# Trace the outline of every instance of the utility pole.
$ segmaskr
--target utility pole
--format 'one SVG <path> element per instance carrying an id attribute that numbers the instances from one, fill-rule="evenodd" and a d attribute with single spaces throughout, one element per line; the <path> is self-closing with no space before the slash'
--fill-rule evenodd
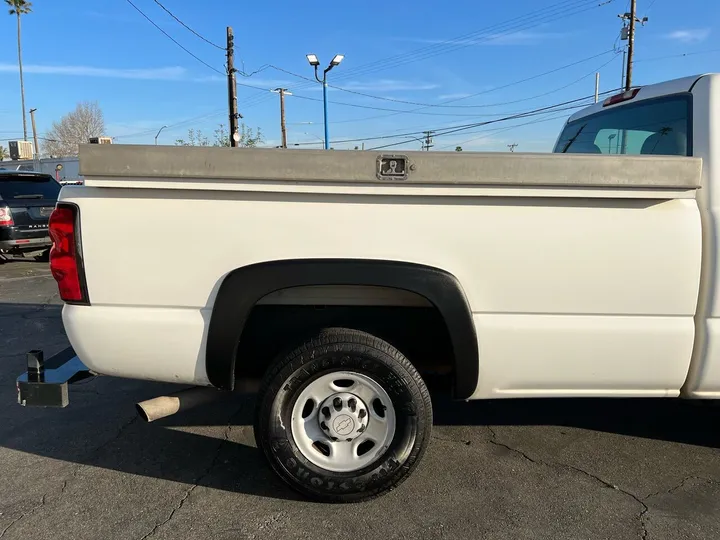
<path id="1" fill-rule="evenodd" d="M 280 108 L 281 122 L 282 144 L 282 148 L 287 148 L 287 136 L 285 116 L 285 104 L 284 99 L 285 95 L 293 95 L 286 89 L 282 88 L 278 88 L 272 91 L 280 94 Z"/>
<path id="2" fill-rule="evenodd" d="M 425 138 L 423 143 L 422 146 L 422 150 L 425 151 L 429 151 L 434 145 L 432 144 L 433 142 L 432 136 L 435 132 L 430 130 L 428 131 L 424 131 Z"/>
<path id="3" fill-rule="evenodd" d="M 626 80 L 626 90 L 630 90 L 632 83 L 632 74 L 633 62 L 635 29 L 636 9 L 636 0 L 631 0 L 631 5 L 629 29 L 628 52 L 628 56 Z"/>
<path id="4" fill-rule="evenodd" d="M 512 143 L 514 144 L 509 144 L 507 145 L 510 151 L 510 152 L 514 152 L 514 149 L 520 144 L 516 143 Z"/>
<path id="5" fill-rule="evenodd" d="M 632 76 L 634 53 L 634 47 L 636 24 L 638 22 L 644 25 L 648 20 L 647 16 L 640 19 L 636 17 L 636 0 L 630 0 L 630 12 L 618 16 L 623 22 L 623 28 L 621 32 L 621 40 L 628 40 L 627 55 L 627 63 L 625 77 L 625 91 L 631 90 L 632 85 Z M 626 21 L 629 23 L 625 26 Z"/>
<path id="6" fill-rule="evenodd" d="M 237 90 L 234 63 L 234 39 L 232 27 L 227 27 L 227 64 L 228 86 L 229 122 L 229 141 L 231 147 L 237 147 L 239 142 L 238 125 L 238 119 L 243 117 L 238 113 L 237 104 Z"/>
<path id="7" fill-rule="evenodd" d="M 38 109 L 30 109 L 29 112 L 31 116 L 31 121 L 33 134 L 34 144 L 35 156 L 39 158 L 39 148 L 36 127 L 34 112 Z"/>

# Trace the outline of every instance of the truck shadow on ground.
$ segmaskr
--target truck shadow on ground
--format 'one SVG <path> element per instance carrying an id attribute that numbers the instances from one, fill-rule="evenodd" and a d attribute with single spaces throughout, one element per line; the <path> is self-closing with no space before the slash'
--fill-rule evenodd
<path id="1" fill-rule="evenodd" d="M 270 471 L 259 451 L 254 445 L 252 432 L 253 398 L 249 396 L 232 396 L 225 400 L 149 424 L 135 417 L 127 400 L 136 392 L 124 392 L 114 396 L 94 396 L 100 400 L 93 404 L 93 393 L 83 391 L 82 404 L 63 410 L 26 410 L 16 405 L 17 416 L 27 411 L 29 418 L 20 429 L 2 437 L 1 446 L 51 459 L 145 477 L 264 497 L 293 500 L 302 500 Z M 436 399 L 435 425 L 460 426 L 510 425 L 515 426 L 566 426 L 720 449 L 718 432 L 707 427 L 717 425 L 718 410 L 660 400 L 634 401 L 564 400 L 521 402 L 456 403 L 439 395 Z M 147 387 L 142 393 L 149 397 Z"/>
<path id="2" fill-rule="evenodd" d="M 301 500 L 271 472 L 254 444 L 252 429 L 255 396 L 231 395 L 211 404 L 149 424 L 136 417 L 133 403 L 179 389 L 172 385 L 99 377 L 70 387 L 70 406 L 66 409 L 45 409 L 23 408 L 16 404 L 15 377 L 25 369 L 25 360 L 18 347 L 29 340 L 23 335 L 22 342 L 0 351 L 0 446 L 17 451 L 58 461 L 137 476 L 265 497 L 295 500 Z M 720 448 L 720 430 L 714 429 L 720 416 L 720 408 L 711 404 L 670 399 L 552 399 L 457 402 L 436 391 L 433 395 L 435 425 L 442 426 L 560 426 L 710 448 Z M 6 323 L 14 312 L 20 333 L 38 320 L 57 325 L 58 306 L 20 305 L 1 304 L 0 316 Z M 62 336 L 49 329 L 42 341 L 57 344 Z M 51 469 L 59 465 L 49 462 L 41 462 Z"/>

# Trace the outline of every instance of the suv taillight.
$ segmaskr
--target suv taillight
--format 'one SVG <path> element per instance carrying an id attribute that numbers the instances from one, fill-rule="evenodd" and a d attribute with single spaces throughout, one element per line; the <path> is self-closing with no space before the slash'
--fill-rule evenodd
<path id="1" fill-rule="evenodd" d="M 78 240 L 77 222 L 78 208 L 74 205 L 59 203 L 51 215 L 49 222 L 49 231 L 53 244 L 50 254 L 50 266 L 51 272 L 58 285 L 61 298 L 66 302 L 71 303 L 88 304 L 89 301 L 84 276 L 84 271 L 82 263 L 82 256 Z"/>
<path id="2" fill-rule="evenodd" d="M 14 222 L 10 208 L 4 207 L 0 207 L 0 226 L 14 226 Z"/>

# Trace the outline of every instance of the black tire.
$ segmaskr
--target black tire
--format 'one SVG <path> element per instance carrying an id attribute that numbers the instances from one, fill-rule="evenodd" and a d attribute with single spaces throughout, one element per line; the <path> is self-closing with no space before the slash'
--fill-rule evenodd
<path id="1" fill-rule="evenodd" d="M 40 254 L 35 256 L 35 260 L 38 262 L 49 262 L 50 253 L 50 249 L 46 249 Z"/>
<path id="2" fill-rule="evenodd" d="M 428 391 L 419 373 L 403 354 L 386 342 L 367 333 L 348 329 L 334 328 L 324 330 L 289 354 L 280 357 L 268 369 L 260 389 L 255 421 L 255 438 L 273 470 L 296 491 L 315 500 L 339 503 L 361 501 L 379 496 L 397 486 L 408 477 L 420 460 L 430 441 L 432 425 L 432 406 Z M 317 466 L 305 458 L 295 443 L 291 429 L 291 412 L 300 392 L 315 379 L 336 371 L 350 371 L 370 377 L 386 391 L 395 409 L 396 427 L 392 441 L 382 455 L 362 469 L 350 472 L 334 472 Z"/>

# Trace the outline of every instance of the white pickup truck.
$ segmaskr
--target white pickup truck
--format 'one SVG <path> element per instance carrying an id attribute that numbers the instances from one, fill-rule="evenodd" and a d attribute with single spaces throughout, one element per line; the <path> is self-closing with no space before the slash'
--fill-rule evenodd
<path id="1" fill-rule="evenodd" d="M 280 477 L 305 495 L 327 501 L 355 501 L 380 494 L 399 484 L 415 468 L 429 442 L 432 423 L 431 401 L 422 377 L 427 373 L 448 373 L 456 399 L 539 397 L 720 397 L 720 302 L 717 265 L 720 192 L 720 75 L 703 75 L 635 89 L 588 108 L 569 118 L 553 154 L 325 151 L 89 145 L 80 150 L 85 186 L 65 186 L 50 224 L 54 245 L 50 264 L 64 300 L 63 322 L 74 353 L 44 365 L 34 353 L 29 371 L 17 381 L 23 404 L 67 404 L 67 394 L 48 400 L 46 389 L 67 391 L 69 358 L 96 374 L 188 384 L 194 389 L 141 404 L 140 411 L 151 420 L 207 398 L 207 388 L 232 391 L 259 380 L 255 429 L 257 444 Z"/>

